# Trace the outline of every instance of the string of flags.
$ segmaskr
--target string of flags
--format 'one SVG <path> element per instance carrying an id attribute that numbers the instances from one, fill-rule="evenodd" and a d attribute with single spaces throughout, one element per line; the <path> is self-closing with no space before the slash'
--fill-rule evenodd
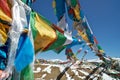
<path id="1" fill-rule="evenodd" d="M 34 80 L 33 66 L 35 55 L 40 52 L 51 50 L 52 50 L 59 54 L 63 49 L 67 49 L 65 53 L 68 59 L 76 61 L 77 60 L 77 56 L 82 50 L 86 45 L 89 46 L 91 50 L 95 51 L 95 52 L 105 63 L 106 58 L 105 57 L 106 55 L 104 51 L 98 43 L 95 36 L 94 37 L 93 33 L 81 8 L 78 0 L 53 0 L 53 5 L 54 11 L 58 19 L 58 21 L 57 25 L 54 24 L 49 21 L 44 17 L 30 8 L 31 4 L 36 0 L 1 0 L 0 3 L 0 80 L 7 80 L 5 79 L 14 80 Z M 83 37 L 81 38 L 83 39 L 75 37 L 70 33 L 66 17 L 66 7 L 67 9 L 68 15 L 71 20 L 73 20 L 74 27 L 78 32 L 79 36 Z M 76 54 L 75 55 L 71 48 L 76 45 L 84 45 L 83 47 L 78 50 Z M 88 53 L 87 49 L 84 53 L 83 58 Z M 26 16 L 29 14 L 30 18 L 29 21 Z"/>

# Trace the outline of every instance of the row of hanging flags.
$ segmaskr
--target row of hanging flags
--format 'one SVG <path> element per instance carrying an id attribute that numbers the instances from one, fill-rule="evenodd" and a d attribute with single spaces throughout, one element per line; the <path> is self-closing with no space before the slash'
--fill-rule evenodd
<path id="1" fill-rule="evenodd" d="M 82 11 L 79 3 L 78 0 L 54 0 L 53 3 L 54 10 L 58 19 L 58 26 L 57 26 L 49 21 L 41 15 L 34 11 L 30 8 L 31 4 L 31 3 L 36 0 L 10 0 L 12 1 L 6 0 L 1 0 L 0 5 L 0 80 L 2 79 L 6 79 L 8 78 L 12 80 L 34 80 L 33 71 L 33 65 L 34 57 L 36 53 L 51 50 L 55 51 L 56 53 L 60 53 L 64 48 L 65 50 L 66 48 L 65 53 L 66 54 L 68 59 L 72 59 L 77 60 L 77 59 L 76 55 L 81 52 L 82 48 L 87 44 L 91 49 L 101 56 L 101 55 L 105 54 L 103 50 L 99 45 L 95 37 L 92 32 L 85 16 Z M 68 31 L 68 25 L 66 21 L 65 15 L 66 11 L 65 12 L 67 6 L 68 16 L 73 20 L 74 24 L 74 28 L 78 31 L 79 35 L 83 38 L 83 40 L 72 36 Z M 77 53 L 75 55 L 73 52 L 71 48 L 76 45 L 83 45 L 83 47 L 79 49 Z M 30 15 L 29 25 L 28 26 L 28 21 L 26 17 L 28 15 Z"/>
<path id="2" fill-rule="evenodd" d="M 53 0 L 53 5 L 54 11 L 57 17 L 58 21 L 58 25 L 63 25 L 64 25 L 64 29 L 63 26 L 62 27 L 62 29 L 66 30 L 65 29 L 67 28 L 66 15 L 65 17 L 66 13 L 66 9 L 69 17 L 73 22 L 74 27 L 78 32 L 79 34 L 83 39 L 84 40 L 89 44 L 89 47 L 97 53 L 99 53 L 103 55 L 103 54 L 105 55 L 104 51 L 100 46 L 98 43 L 98 41 L 97 41 L 95 36 L 94 36 L 92 31 L 87 21 L 86 17 L 83 12 L 80 6 L 79 1 L 80 0 Z"/>

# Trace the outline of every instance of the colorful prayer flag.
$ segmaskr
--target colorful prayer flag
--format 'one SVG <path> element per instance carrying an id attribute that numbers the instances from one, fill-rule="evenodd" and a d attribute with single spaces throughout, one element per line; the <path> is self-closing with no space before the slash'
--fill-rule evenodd
<path id="1" fill-rule="evenodd" d="M 15 60 L 14 64 L 15 62 L 15 67 L 17 71 L 21 71 L 22 70 L 33 61 L 34 53 L 34 49 L 31 41 L 28 35 L 26 34 L 28 33 L 22 33 L 20 37 L 18 45 L 17 52 Z"/>

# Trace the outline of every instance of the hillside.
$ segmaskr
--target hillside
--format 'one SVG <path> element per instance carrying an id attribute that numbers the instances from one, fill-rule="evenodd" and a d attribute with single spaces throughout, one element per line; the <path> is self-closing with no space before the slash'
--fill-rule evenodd
<path id="1" fill-rule="evenodd" d="M 77 62 L 73 64 L 68 61 L 64 62 L 60 60 L 45 60 L 39 59 L 41 60 L 37 60 L 35 63 L 34 72 L 35 80 L 120 80 L 120 76 L 119 72 L 114 70 L 115 69 L 111 69 L 111 71 L 106 70 L 104 64 L 103 66 L 100 60 L 87 60 L 82 62 L 82 63 L 79 61 L 77 61 Z M 117 75 L 113 73 L 119 73 Z M 110 73 L 109 72 L 109 71 L 112 72 L 112 74 Z"/>

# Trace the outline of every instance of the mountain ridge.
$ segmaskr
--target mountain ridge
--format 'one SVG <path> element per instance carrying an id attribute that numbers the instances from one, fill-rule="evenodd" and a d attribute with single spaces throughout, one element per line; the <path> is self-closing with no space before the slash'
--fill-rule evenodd
<path id="1" fill-rule="evenodd" d="M 56 60 L 50 60 L 38 59 L 40 60 L 36 60 L 35 63 L 34 68 L 34 72 L 35 80 L 120 80 L 120 78 L 119 74 L 117 78 L 112 76 L 106 72 L 106 70 L 104 66 L 103 64 L 102 66 L 102 61 L 97 59 L 91 60 L 85 60 L 81 62 L 80 60 L 79 62 L 79 60 L 74 63 L 67 61 L 64 62 L 64 61 L 57 59 L 58 60 L 54 59 Z M 114 70 L 113 70 L 110 72 L 118 72 Z M 120 59 L 116 59 L 119 60 L 120 60 Z"/>

